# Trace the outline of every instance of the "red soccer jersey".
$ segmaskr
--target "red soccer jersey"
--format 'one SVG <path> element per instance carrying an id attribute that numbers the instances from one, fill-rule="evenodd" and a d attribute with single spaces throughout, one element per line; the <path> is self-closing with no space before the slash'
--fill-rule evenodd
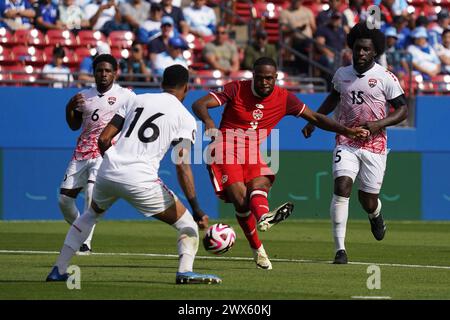
<path id="1" fill-rule="evenodd" d="M 244 80 L 242 81 L 233 81 L 225 85 L 222 92 L 215 91 L 209 93 L 222 105 L 226 103 L 219 129 L 224 133 L 228 129 L 241 129 L 247 132 L 255 130 L 260 142 L 269 135 L 271 131 L 284 116 L 291 115 L 299 117 L 307 106 L 292 93 L 281 87 L 275 86 L 273 92 L 267 97 L 263 98 L 258 96 L 252 86 L 253 80 Z"/>

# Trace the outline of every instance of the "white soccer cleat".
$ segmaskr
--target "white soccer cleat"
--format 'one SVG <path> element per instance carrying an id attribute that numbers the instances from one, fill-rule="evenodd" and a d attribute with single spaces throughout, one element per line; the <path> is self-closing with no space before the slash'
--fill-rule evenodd
<path id="1" fill-rule="evenodd" d="M 258 249 L 251 249 L 253 250 L 254 260 L 256 264 L 257 268 L 268 270 L 270 270 L 272 269 L 272 265 L 269 259 L 267 254 L 264 249 L 263 245 L 260 245 L 262 246 Z"/>
<path id="2" fill-rule="evenodd" d="M 273 226 L 278 223 L 288 218 L 292 212 L 294 207 L 293 203 L 287 202 L 274 210 L 262 215 L 258 222 L 258 230 L 262 232 L 266 231 Z"/>

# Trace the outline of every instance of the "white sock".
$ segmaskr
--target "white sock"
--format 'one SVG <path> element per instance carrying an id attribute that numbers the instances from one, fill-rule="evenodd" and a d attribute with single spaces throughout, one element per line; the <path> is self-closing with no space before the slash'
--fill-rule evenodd
<path id="1" fill-rule="evenodd" d="M 80 248 L 81 244 L 86 240 L 91 232 L 93 227 L 96 223 L 98 218 L 96 214 L 91 207 L 89 210 L 84 213 L 76 219 L 70 228 L 65 239 L 64 244 L 69 247 L 76 251 Z"/>
<path id="2" fill-rule="evenodd" d="M 196 253 L 197 253 L 199 241 L 198 227 L 189 211 L 187 209 L 184 214 L 171 226 L 178 230 L 178 238 L 177 247 L 179 258 L 179 263 L 178 272 L 193 272 L 193 265 Z"/>
<path id="3" fill-rule="evenodd" d="M 72 225 L 74 221 L 78 218 L 80 214 L 75 202 L 76 199 L 62 194 L 60 194 L 58 200 L 59 205 L 61 212 L 62 212 L 65 219 L 68 223 Z"/>
<path id="4" fill-rule="evenodd" d="M 376 209 L 373 213 L 369 213 L 369 215 L 368 213 L 369 219 L 373 219 L 377 217 L 380 214 L 381 210 L 382 204 L 380 200 L 381 199 L 377 199 L 378 203 L 378 205 Z"/>
<path id="5" fill-rule="evenodd" d="M 66 273 L 69 261 L 75 255 L 76 251 L 66 245 L 63 245 L 59 256 L 55 264 L 58 268 L 59 274 L 61 275 L 65 273 Z"/>
<path id="6" fill-rule="evenodd" d="M 91 206 L 93 191 L 94 187 L 94 183 L 90 182 L 89 181 L 86 185 L 84 192 L 85 198 L 84 207 L 84 211 L 88 211 L 86 210 Z"/>
<path id="7" fill-rule="evenodd" d="M 334 194 L 330 206 L 330 214 L 332 222 L 333 233 L 335 246 L 335 251 L 341 250 L 345 250 L 345 244 L 346 226 L 348 218 L 349 204 L 349 198 L 338 196 Z"/>

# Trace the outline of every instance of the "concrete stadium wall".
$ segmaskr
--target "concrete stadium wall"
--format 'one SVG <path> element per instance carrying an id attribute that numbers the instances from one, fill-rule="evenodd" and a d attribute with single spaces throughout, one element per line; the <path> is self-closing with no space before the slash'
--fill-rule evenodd
<path id="1" fill-rule="evenodd" d="M 0 91 L 0 218 L 5 220 L 62 219 L 57 203 L 58 189 L 79 133 L 71 131 L 65 123 L 65 104 L 77 89 L 19 88 L 2 87 Z M 447 123 L 450 118 L 450 97 L 417 97 L 416 128 L 390 128 L 387 133 L 390 150 L 386 175 L 382 191 L 383 211 L 389 219 L 450 220 L 450 127 Z M 331 152 L 334 146 L 334 134 L 318 130 L 311 139 L 305 140 L 300 131 L 306 121 L 288 117 L 279 123 L 280 163 L 276 181 L 270 195 L 271 206 L 290 200 L 296 204 L 294 218 L 328 218 L 328 208 L 332 193 Z M 213 218 L 234 216 L 233 208 L 218 201 L 215 196 L 204 164 L 195 164 L 193 168 L 200 200 L 205 211 Z M 106 219 L 138 219 L 143 218 L 125 202 L 119 200 L 106 215 Z M 161 166 L 160 177 L 185 201 L 177 182 L 174 167 L 167 156 Z M 326 95 L 316 94 L 312 95 L 298 95 L 313 109 L 317 109 Z M 366 218 L 357 201 L 357 197 L 353 197 L 350 205 L 351 217 Z M 207 91 L 191 91 L 185 101 L 185 105 L 190 109 L 191 104 Z M 213 117 L 218 124 L 223 108 L 212 109 Z M 203 130 L 199 130 L 197 141 L 202 141 Z M 80 196 L 79 203 L 81 209 L 83 200 Z M 204 147 L 208 141 L 203 141 Z"/>

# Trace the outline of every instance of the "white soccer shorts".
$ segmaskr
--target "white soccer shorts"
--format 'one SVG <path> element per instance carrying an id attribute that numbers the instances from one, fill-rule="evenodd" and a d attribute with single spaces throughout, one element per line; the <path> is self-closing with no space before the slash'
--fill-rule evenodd
<path id="1" fill-rule="evenodd" d="M 378 194 L 380 192 L 384 176 L 386 167 L 387 154 L 376 154 L 364 149 L 350 147 L 343 145 L 338 145 L 333 152 L 333 175 L 334 179 L 343 176 L 349 176 L 354 182 L 357 177 L 359 184 L 359 190 L 369 193 Z"/>
<path id="2" fill-rule="evenodd" d="M 71 160 L 69 164 L 65 174 L 64 179 L 61 184 L 60 188 L 67 189 L 71 189 L 84 188 L 88 182 L 88 180 L 95 182 L 98 170 L 100 166 L 102 161 L 102 157 L 97 157 L 97 158 L 85 160 Z"/>
<path id="3" fill-rule="evenodd" d="M 97 177 L 93 193 L 93 201 L 97 204 L 100 209 L 105 210 L 109 209 L 114 202 L 120 198 L 125 200 L 145 216 L 149 217 L 162 212 L 173 206 L 178 199 L 174 193 L 159 179 L 150 183 L 145 187 L 126 184 L 109 180 L 102 177 Z"/>

